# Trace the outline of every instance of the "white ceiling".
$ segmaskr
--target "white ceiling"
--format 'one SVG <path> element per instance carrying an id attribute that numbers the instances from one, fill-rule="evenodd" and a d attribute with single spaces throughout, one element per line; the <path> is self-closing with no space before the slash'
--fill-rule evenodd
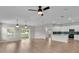
<path id="1" fill-rule="evenodd" d="M 79 22 L 79 6 L 50 6 L 50 9 L 46 11 L 44 11 L 44 16 L 39 16 L 38 17 L 37 12 L 33 11 L 28 11 L 28 9 L 36 9 L 39 7 L 35 6 L 37 7 L 33 6 L 0 6 L 0 22 L 5 23 L 16 24 L 17 22 L 16 23 L 17 16 L 19 21 L 18 23 L 21 24 L 25 24 L 26 22 L 27 25 L 34 26 L 42 25 L 49 24 L 57 24 L 70 23 Z M 44 5 L 43 8 L 45 7 Z"/>

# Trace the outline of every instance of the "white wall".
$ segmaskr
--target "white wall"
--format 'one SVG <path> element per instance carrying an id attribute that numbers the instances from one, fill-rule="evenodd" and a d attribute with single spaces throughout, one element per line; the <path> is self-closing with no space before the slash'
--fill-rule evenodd
<path id="1" fill-rule="evenodd" d="M 53 31 L 69 31 L 69 29 L 75 29 L 75 31 L 79 31 L 79 25 L 73 25 L 69 26 L 57 26 L 56 28 L 56 25 L 53 29 Z M 62 41 L 63 43 L 63 41 L 66 42 L 67 42 L 68 38 L 68 35 L 66 33 L 65 35 L 63 34 L 61 35 L 53 35 L 54 40 Z M 79 40 L 79 35 L 75 35 L 74 38 L 74 40 Z M 56 39 L 55 40 L 55 38 L 56 38 Z"/>
<path id="2" fill-rule="evenodd" d="M 34 36 L 34 38 L 40 38 L 45 39 L 46 38 L 46 34 L 45 29 L 43 26 L 37 26 L 39 27 L 35 27 L 34 33 L 35 31 Z"/>
<path id="3" fill-rule="evenodd" d="M 34 37 L 35 31 L 35 27 L 30 26 L 29 28 L 30 30 L 30 39 L 33 39 Z"/>
<path id="4" fill-rule="evenodd" d="M 2 33 L 1 29 L 2 27 L 2 23 L 0 23 L 0 36 L 0 40 L 2 40 L 2 36 L 1 35 L 2 35 L 1 31 Z"/>
<path id="5" fill-rule="evenodd" d="M 9 24 L 2 24 L 1 27 L 1 34 L 2 40 L 17 40 L 18 36 L 17 33 L 18 35 L 17 31 L 14 36 L 10 37 L 8 37 L 7 33 L 8 35 L 7 31 L 8 27 L 15 27 L 15 25 Z M 15 30 L 16 30 L 16 29 L 15 28 Z"/>
<path id="6" fill-rule="evenodd" d="M 69 31 L 69 29 L 75 29 L 75 31 L 79 31 L 79 25 L 73 25 L 69 26 L 50 26 L 52 27 L 42 26 L 34 27 L 33 32 L 34 32 L 32 37 L 35 38 L 41 38 L 45 39 L 48 33 L 47 34 L 45 28 L 47 28 L 51 30 L 52 37 L 52 41 L 53 40 L 64 42 L 67 42 L 68 38 L 68 35 L 64 34 L 60 35 L 54 35 L 52 34 L 54 30 L 55 31 Z M 75 35 L 75 40 L 79 40 L 79 35 Z"/>
<path id="7" fill-rule="evenodd" d="M 57 26 L 53 27 L 53 31 L 69 31 L 69 29 L 75 29 L 75 31 L 79 31 L 79 25 L 72 25 L 68 26 Z"/>

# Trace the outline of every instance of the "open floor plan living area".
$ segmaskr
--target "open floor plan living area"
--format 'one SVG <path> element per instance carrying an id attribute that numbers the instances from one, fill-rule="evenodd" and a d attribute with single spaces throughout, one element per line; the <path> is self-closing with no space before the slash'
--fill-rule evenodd
<path id="1" fill-rule="evenodd" d="M 0 6 L 0 53 L 79 53 L 79 6 Z"/>

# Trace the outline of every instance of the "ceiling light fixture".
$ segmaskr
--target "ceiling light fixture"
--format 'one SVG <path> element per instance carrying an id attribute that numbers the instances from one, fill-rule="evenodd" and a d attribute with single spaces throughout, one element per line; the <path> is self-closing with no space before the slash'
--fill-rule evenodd
<path id="1" fill-rule="evenodd" d="M 49 9 L 51 8 L 48 6 L 44 8 L 41 7 L 43 6 L 38 6 L 38 9 L 37 10 L 33 9 L 27 9 L 30 11 L 35 11 L 39 14 L 37 15 L 43 16 L 43 14 L 44 16 L 43 11 L 45 11 Z"/>
<path id="2" fill-rule="evenodd" d="M 68 19 L 68 20 L 72 20 L 70 16 Z"/>
<path id="3" fill-rule="evenodd" d="M 19 28 L 18 20 L 18 16 L 17 18 L 17 21 L 16 28 Z"/>
<path id="4" fill-rule="evenodd" d="M 27 28 L 27 25 L 25 25 L 25 28 Z"/>
<path id="5" fill-rule="evenodd" d="M 43 15 L 42 9 L 38 9 L 38 15 L 44 16 Z"/>
<path id="6" fill-rule="evenodd" d="M 75 22 L 73 19 L 72 22 Z"/>
<path id="7" fill-rule="evenodd" d="M 66 16 L 61 16 L 59 17 L 64 18 Z"/>
<path id="8" fill-rule="evenodd" d="M 16 27 L 19 28 L 19 24 L 16 24 Z"/>

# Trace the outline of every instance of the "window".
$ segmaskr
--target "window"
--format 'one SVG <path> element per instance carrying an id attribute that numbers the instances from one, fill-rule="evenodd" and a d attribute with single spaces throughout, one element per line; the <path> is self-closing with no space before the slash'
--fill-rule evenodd
<path id="1" fill-rule="evenodd" d="M 22 27 L 20 32 L 21 36 L 21 38 L 23 38 L 24 40 L 24 38 L 28 39 L 29 37 L 29 29 L 28 28 L 24 28 Z"/>
<path id="2" fill-rule="evenodd" d="M 8 28 L 7 29 L 7 34 L 8 38 L 12 38 L 16 36 L 15 35 L 16 31 L 14 27 L 10 27 Z"/>

